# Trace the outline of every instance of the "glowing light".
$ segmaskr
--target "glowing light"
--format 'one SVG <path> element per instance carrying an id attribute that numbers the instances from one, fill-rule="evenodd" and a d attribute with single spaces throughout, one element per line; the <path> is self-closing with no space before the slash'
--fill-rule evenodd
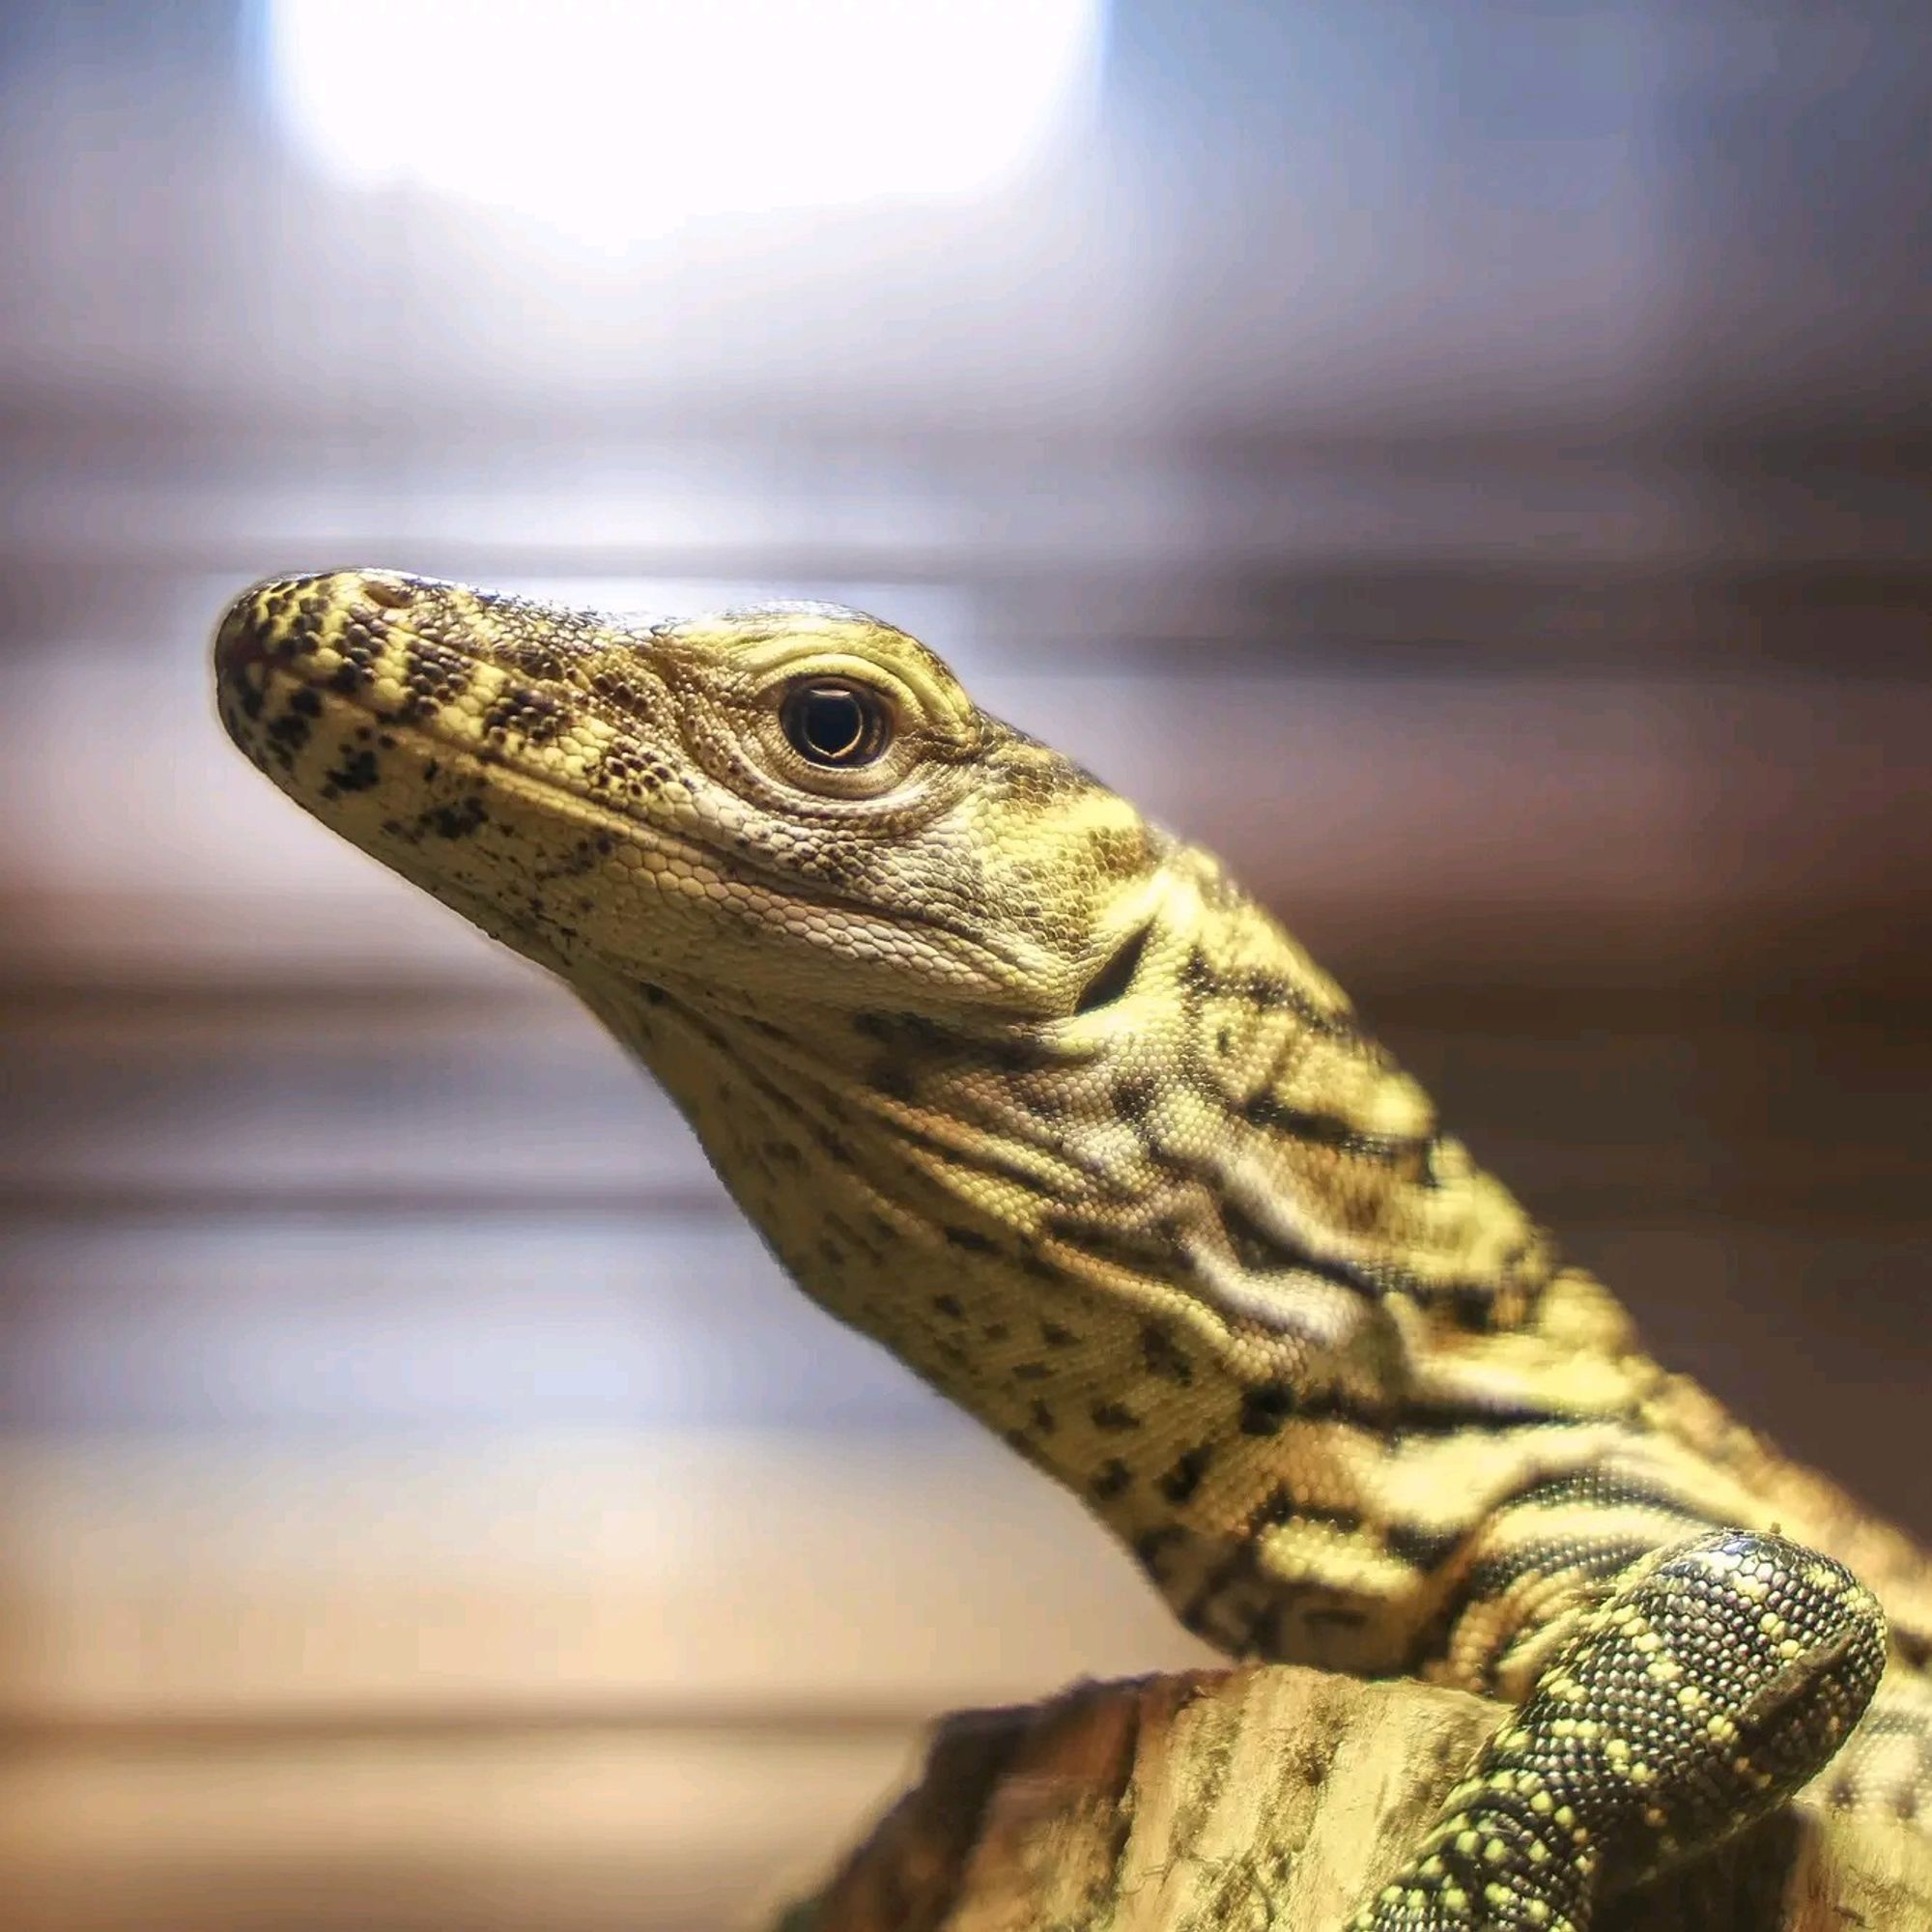
<path id="1" fill-rule="evenodd" d="M 293 134 L 335 176 L 358 184 L 409 183 L 513 210 L 583 236 L 619 240 L 659 235 L 711 216 L 893 199 L 980 195 L 1022 169 L 1078 99 L 1097 63 L 1104 0 L 270 0 L 269 56 L 276 103 Z"/>

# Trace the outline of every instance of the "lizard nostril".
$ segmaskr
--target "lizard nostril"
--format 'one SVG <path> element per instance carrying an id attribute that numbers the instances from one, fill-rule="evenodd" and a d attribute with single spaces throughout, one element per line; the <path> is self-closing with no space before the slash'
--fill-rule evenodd
<path id="1" fill-rule="evenodd" d="M 413 587 L 406 577 L 385 573 L 370 573 L 363 576 L 359 586 L 364 597 L 384 609 L 404 609 L 411 603 Z"/>

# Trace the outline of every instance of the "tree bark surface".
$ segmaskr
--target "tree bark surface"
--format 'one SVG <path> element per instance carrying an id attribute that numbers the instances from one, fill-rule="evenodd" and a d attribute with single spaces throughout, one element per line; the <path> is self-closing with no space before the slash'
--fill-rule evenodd
<path id="1" fill-rule="evenodd" d="M 956 1714 L 939 1724 L 921 1778 L 815 1894 L 785 1913 L 779 1932 L 1335 1932 L 1368 1889 L 1398 1868 L 1502 1710 L 1474 1697 L 1406 1682 L 1373 1683 L 1281 1665 L 1080 1685 L 1040 1705 Z M 1598 1932 L 1932 1932 L 1932 1847 L 1906 1827 L 1818 1814 L 1794 1805 L 1693 1866 L 1604 1904 Z"/>

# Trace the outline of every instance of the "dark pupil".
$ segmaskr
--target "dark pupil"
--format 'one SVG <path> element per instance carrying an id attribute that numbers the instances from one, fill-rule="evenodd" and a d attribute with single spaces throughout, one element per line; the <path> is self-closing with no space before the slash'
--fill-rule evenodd
<path id="1" fill-rule="evenodd" d="M 786 708 L 785 722 L 789 740 L 802 754 L 819 764 L 844 765 L 866 762 L 879 751 L 875 709 L 851 689 L 836 685 L 810 686 L 793 695 Z"/>

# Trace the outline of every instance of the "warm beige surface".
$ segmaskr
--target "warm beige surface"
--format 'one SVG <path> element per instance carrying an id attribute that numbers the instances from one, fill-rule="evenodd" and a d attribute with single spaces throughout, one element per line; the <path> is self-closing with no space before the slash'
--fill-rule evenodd
<path id="1" fill-rule="evenodd" d="M 40 1727 L 66 1723 L 457 1720 L 523 1716 L 660 1722 L 910 1722 L 951 1704 L 1038 1695 L 1075 1674 L 1162 1667 L 1204 1658 L 1075 1504 L 961 1428 L 958 1440 L 887 1442 L 716 1432 L 534 1433 L 418 1442 L 147 1438 L 7 1443 L 0 1459 L 0 1511 L 10 1529 L 0 1559 L 0 1716 Z"/>
<path id="2" fill-rule="evenodd" d="M 43 1743 L 9 1749 L 0 1763 L 0 1923 L 9 1932 L 372 1932 L 375 1927 L 693 1932 L 749 1923 L 761 1905 L 806 1874 L 910 1772 L 917 1741 L 908 1729 L 819 1734 L 516 1730 L 443 1736 L 383 1735 Z"/>
<path id="3" fill-rule="evenodd" d="M 353 1443 L 231 1437 L 8 1441 L 0 1453 L 0 1711 L 13 1734 L 0 1762 L 0 1923 L 8 1932 L 381 1926 L 705 1928 L 734 1922 L 788 1874 L 812 1870 L 909 1772 L 923 1719 L 952 1703 L 1039 1695 L 1086 1668 L 1130 1671 L 1202 1657 L 1065 1499 L 973 1437 L 917 1445 L 697 1432 L 543 1433 Z"/>

